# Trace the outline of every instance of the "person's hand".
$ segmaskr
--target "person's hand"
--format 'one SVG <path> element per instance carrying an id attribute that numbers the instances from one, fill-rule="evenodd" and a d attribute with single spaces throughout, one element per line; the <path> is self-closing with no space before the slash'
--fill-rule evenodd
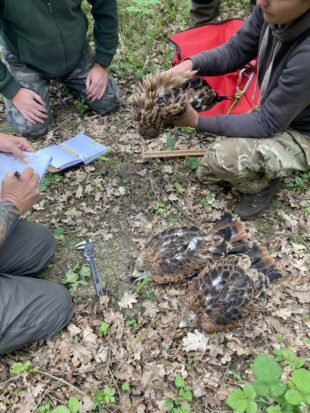
<path id="1" fill-rule="evenodd" d="M 108 70 L 102 66 L 97 63 L 96 62 L 89 72 L 86 79 L 86 87 L 87 97 L 93 102 L 96 100 L 100 100 L 103 96 L 105 92 L 108 82 Z"/>
<path id="2" fill-rule="evenodd" d="M 28 152 L 34 152 L 34 149 L 30 143 L 24 138 L 6 134 L 0 133 L 0 150 L 1 152 L 5 152 L 13 154 L 18 158 L 24 162 L 27 162 L 27 159 L 24 154 L 23 151 Z"/>
<path id="3" fill-rule="evenodd" d="M 48 112 L 41 97 L 38 94 L 31 90 L 26 88 L 21 88 L 12 99 L 12 102 L 14 105 L 24 117 L 28 121 L 32 124 L 40 123 L 44 124 L 48 116 Z"/>
<path id="4" fill-rule="evenodd" d="M 175 127 L 176 126 L 180 126 L 196 128 L 198 127 L 199 114 L 198 113 L 191 105 L 189 102 L 186 102 L 185 107 L 185 112 L 182 117 L 181 117 L 173 122 Z"/>
<path id="5" fill-rule="evenodd" d="M 167 70 L 168 73 L 173 73 L 171 72 L 178 73 L 182 73 L 184 72 L 193 70 L 193 64 L 192 60 L 188 59 L 187 59 Z"/>
<path id="6" fill-rule="evenodd" d="M 11 202 L 15 205 L 21 215 L 27 210 L 38 200 L 40 195 L 39 182 L 40 177 L 32 168 L 28 167 L 18 176 L 14 175 L 14 172 L 9 172 L 5 177 L 2 182 L 1 189 L 1 200 L 6 200 Z"/>

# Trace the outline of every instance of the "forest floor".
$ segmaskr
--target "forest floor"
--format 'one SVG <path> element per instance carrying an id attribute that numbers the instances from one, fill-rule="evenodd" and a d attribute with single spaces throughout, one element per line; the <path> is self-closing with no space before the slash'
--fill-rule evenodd
<path id="1" fill-rule="evenodd" d="M 27 218 L 48 225 L 58 239 L 58 247 L 55 259 L 42 276 L 63 283 L 74 273 L 74 282 L 69 283 L 75 302 L 74 316 L 69 326 L 54 338 L 0 358 L 0 412 L 13 413 L 48 412 L 57 405 L 67 405 L 69 396 L 73 395 L 79 399 L 81 412 L 99 411 L 132 413 L 167 412 L 165 397 L 173 399 L 176 407 L 185 403 L 189 412 L 201 413 L 227 410 L 224 401 L 231 390 L 252 379 L 250 366 L 256 355 L 266 352 L 271 354 L 278 348 L 290 347 L 300 356 L 309 356 L 310 316 L 309 312 L 310 292 L 309 288 L 310 258 L 310 203 L 307 188 L 309 180 L 306 175 L 287 178 L 271 207 L 263 216 L 247 224 L 249 236 L 268 249 L 285 276 L 271 287 L 271 294 L 250 318 L 242 320 L 236 329 L 206 336 L 202 331 L 181 332 L 176 328 L 185 288 L 177 286 L 157 287 L 151 283 L 138 290 L 130 280 L 136 257 L 150 235 L 168 227 L 193 224 L 203 228 L 234 208 L 239 196 L 235 190 L 226 194 L 219 187 L 202 185 L 195 176 L 196 160 L 180 158 L 142 162 L 140 147 L 131 113 L 129 100 L 134 82 L 133 77 L 117 75 L 122 97 L 122 105 L 118 112 L 107 116 L 101 116 L 84 111 L 83 105 L 61 87 L 52 85 L 53 118 L 47 135 L 33 142 L 36 148 L 58 143 L 82 131 L 111 148 L 110 153 L 87 166 L 83 166 L 58 174 L 47 174 L 41 198 Z M 147 144 L 149 149 L 205 148 L 215 138 L 184 129 L 176 129 L 165 133 L 158 141 Z M 86 238 L 93 238 L 96 250 L 96 262 L 108 295 L 97 301 L 91 278 L 85 269 L 83 253 L 75 249 L 75 244 Z M 180 374 L 192 391 L 194 400 L 183 400 L 175 384 L 175 378 Z M 14 363 L 28 361 L 41 372 L 12 374 L 9 369 Z M 1 132 L 7 130 L 2 106 L 0 117 Z M 104 401 L 98 402 L 94 390 L 102 391 Z M 104 389 L 115 389 L 115 402 L 108 394 Z M 79 281 L 86 281 L 87 286 L 79 285 Z"/>

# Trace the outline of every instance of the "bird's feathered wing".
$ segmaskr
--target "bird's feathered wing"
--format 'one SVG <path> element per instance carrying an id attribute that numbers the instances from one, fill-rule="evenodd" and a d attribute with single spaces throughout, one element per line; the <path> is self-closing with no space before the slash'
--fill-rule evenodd
<path id="1" fill-rule="evenodd" d="M 231 252 L 241 252 L 246 248 L 243 241 L 246 235 L 245 226 L 239 219 L 231 214 L 225 214 L 222 219 L 216 222 L 208 231 L 204 231 L 196 227 L 185 227 L 168 229 L 152 237 L 148 242 L 138 258 L 136 265 L 136 269 L 143 268 L 147 268 L 151 274 L 152 280 L 159 284 L 172 283 L 188 281 L 197 275 L 206 266 Z"/>
<path id="2" fill-rule="evenodd" d="M 187 293 L 186 300 L 190 304 L 185 312 L 194 312 L 203 328 L 208 332 L 219 331 L 228 327 L 241 317 L 245 316 L 251 312 L 259 297 L 263 296 L 266 291 L 269 287 L 269 282 L 281 277 L 281 275 L 275 266 L 272 258 L 267 254 L 266 250 L 255 245 L 252 247 L 248 247 L 245 254 L 235 255 L 229 255 L 222 261 L 204 269 L 189 285 L 189 292 Z"/>

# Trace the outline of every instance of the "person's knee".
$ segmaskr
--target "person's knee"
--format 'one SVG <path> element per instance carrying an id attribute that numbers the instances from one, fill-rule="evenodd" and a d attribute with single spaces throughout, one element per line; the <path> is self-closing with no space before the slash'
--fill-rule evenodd
<path id="1" fill-rule="evenodd" d="M 108 84 L 105 93 L 101 99 L 93 102 L 92 101 L 88 101 L 89 108 L 100 114 L 106 114 L 111 113 L 117 110 L 120 105 L 119 90 L 117 85 L 113 78 L 109 76 Z"/>
<path id="2" fill-rule="evenodd" d="M 248 163 L 248 160 L 246 155 L 242 153 L 242 147 L 241 149 L 242 141 L 237 138 L 226 138 L 209 146 L 208 150 L 197 170 L 197 175 L 198 179 L 203 180 L 206 168 L 212 176 L 213 175 L 222 180 L 228 181 L 232 178 L 241 174 L 243 169 L 245 169 Z"/>
<path id="3" fill-rule="evenodd" d="M 5 354 L 29 345 L 35 341 L 51 338 L 66 326 L 72 317 L 73 311 L 73 304 L 69 293 L 64 287 L 54 282 L 26 277 L 19 277 L 7 275 L 3 275 L 1 279 L 1 286 L 6 295 L 4 300 L 0 303 L 0 315 L 2 309 L 2 315 L 0 318 L 0 354 Z"/>
<path id="4" fill-rule="evenodd" d="M 52 316 L 47 316 L 43 323 L 47 325 L 46 326 L 45 331 L 44 338 L 50 338 L 56 334 L 61 330 L 68 324 L 72 317 L 73 313 L 73 303 L 70 294 L 66 288 L 59 284 L 53 283 L 50 292 L 46 298 L 49 303 L 48 307 L 49 307 L 52 313 Z"/>
<path id="5" fill-rule="evenodd" d="M 7 113 L 6 117 L 9 124 L 21 135 L 27 137 L 39 137 L 45 134 L 46 134 L 48 127 L 48 122 L 32 124 L 24 118 L 21 114 L 15 115 L 12 113 Z"/>

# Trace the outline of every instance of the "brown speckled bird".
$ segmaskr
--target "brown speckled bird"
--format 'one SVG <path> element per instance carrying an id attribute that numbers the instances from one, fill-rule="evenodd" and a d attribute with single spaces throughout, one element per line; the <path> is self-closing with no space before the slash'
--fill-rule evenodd
<path id="1" fill-rule="evenodd" d="M 193 78 L 196 72 L 192 71 L 188 71 L 183 73 L 167 72 L 161 72 L 149 75 L 138 84 L 131 100 L 133 110 L 134 118 L 138 123 L 138 131 L 141 136 L 148 139 L 153 139 L 158 137 L 162 129 L 166 128 L 173 127 L 173 122 L 184 115 L 186 101 L 188 101 L 198 113 L 212 108 L 215 104 L 227 98 L 218 94 L 206 81 L 198 77 Z"/>
<path id="2" fill-rule="evenodd" d="M 269 286 L 269 282 L 278 279 L 281 275 L 275 266 L 273 260 L 265 250 L 255 245 L 253 247 L 249 247 L 245 254 L 235 255 L 229 255 L 219 262 L 214 263 L 212 266 L 207 266 L 197 277 L 190 282 L 189 289 L 184 298 L 185 305 L 182 311 L 179 327 L 200 327 L 208 333 L 217 332 L 234 326 L 237 320 L 253 311 L 260 297 L 263 297 Z"/>
<path id="3" fill-rule="evenodd" d="M 132 277 L 137 282 L 148 276 L 155 283 L 161 284 L 184 282 L 191 280 L 200 273 L 202 269 L 216 261 L 221 260 L 228 254 L 236 254 L 244 252 L 247 247 L 245 240 L 246 235 L 245 228 L 245 224 L 228 212 L 207 231 L 202 230 L 196 227 L 188 227 L 174 228 L 163 231 L 154 236 L 149 240 L 137 259 Z"/>

